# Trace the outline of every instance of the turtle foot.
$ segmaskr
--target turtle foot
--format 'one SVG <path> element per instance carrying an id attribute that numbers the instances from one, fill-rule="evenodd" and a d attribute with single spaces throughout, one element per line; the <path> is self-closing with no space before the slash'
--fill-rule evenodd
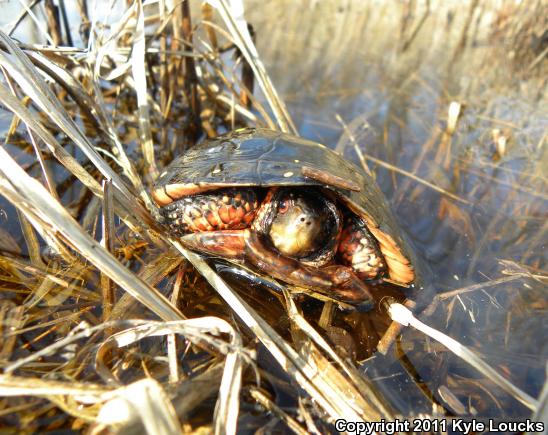
<path id="1" fill-rule="evenodd" d="M 322 273 L 329 277 L 332 284 L 331 292 L 335 295 L 337 299 L 354 304 L 364 304 L 364 309 L 369 309 L 374 301 L 368 285 L 358 277 L 354 271 L 350 267 L 340 266 L 328 266 L 320 269 Z"/>

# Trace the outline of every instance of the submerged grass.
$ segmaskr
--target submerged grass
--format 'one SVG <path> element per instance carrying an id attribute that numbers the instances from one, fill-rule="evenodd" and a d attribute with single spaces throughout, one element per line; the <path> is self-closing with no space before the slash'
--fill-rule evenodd
<path id="1" fill-rule="evenodd" d="M 437 416 L 525 417 L 530 415 L 502 390 L 512 383 L 497 382 L 501 374 L 533 398 L 541 392 L 546 354 L 529 344 L 545 334 L 542 328 L 517 343 L 510 331 L 536 327 L 547 309 L 543 288 L 547 278 L 542 247 L 546 239 L 545 116 L 542 111 L 547 51 L 540 2 L 530 1 L 527 9 L 514 2 L 469 1 L 461 10 L 450 3 L 408 1 L 393 8 L 373 2 L 273 2 L 268 5 L 224 0 L 209 4 L 194 2 L 105 2 L 103 10 L 89 15 L 86 1 L 77 2 L 81 22 L 78 49 L 73 27 L 67 25 L 65 2 L 44 2 L 45 22 L 36 15 L 37 1 L 26 6 L 26 13 L 47 36 L 48 46 L 12 40 L 23 17 L 0 33 L 0 101 L 7 127 L 0 153 L 0 220 L 0 367 L 0 418 L 4 426 L 29 431 L 65 429 L 164 432 L 216 432 L 292 430 L 297 433 L 327 433 L 335 420 L 370 421 L 427 413 Z M 157 212 L 147 192 L 164 166 L 199 139 L 247 125 L 265 125 L 333 144 L 342 152 L 354 150 L 364 168 L 375 175 L 401 217 L 429 210 L 423 218 L 404 222 L 434 274 L 425 284 L 433 301 L 420 301 L 427 322 L 445 330 L 496 367 L 496 376 L 485 378 L 412 330 L 397 338 L 402 330 L 391 323 L 384 303 L 370 315 L 336 310 L 332 303 L 306 298 L 264 277 L 261 290 L 243 280 L 245 269 L 226 274 L 233 266 L 209 263 L 167 237 L 155 218 Z M 277 91 L 267 69 L 284 78 Z M 484 261 L 493 251 L 500 261 Z M 304 4 L 311 15 L 299 13 Z M 425 68 L 434 64 L 438 75 Z"/>

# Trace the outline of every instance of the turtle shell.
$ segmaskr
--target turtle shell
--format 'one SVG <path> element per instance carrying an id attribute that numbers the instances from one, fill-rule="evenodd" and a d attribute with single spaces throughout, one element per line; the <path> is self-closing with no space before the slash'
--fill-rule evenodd
<path id="1" fill-rule="evenodd" d="M 291 135 L 267 129 L 245 128 L 201 143 L 173 161 L 156 181 L 152 194 L 158 206 L 166 205 L 182 197 L 220 188 L 234 186 L 253 186 L 262 187 L 285 186 L 316 186 L 333 191 L 348 208 L 366 221 L 369 230 L 377 240 L 388 267 L 389 279 L 398 285 L 410 285 L 416 277 L 411 262 L 411 252 L 382 193 L 369 175 L 334 151 L 321 144 Z"/>

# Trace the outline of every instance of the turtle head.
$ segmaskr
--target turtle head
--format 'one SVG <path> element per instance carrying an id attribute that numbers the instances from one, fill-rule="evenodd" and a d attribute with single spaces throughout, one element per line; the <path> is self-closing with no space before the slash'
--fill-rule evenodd
<path id="1" fill-rule="evenodd" d="M 280 188 L 272 197 L 270 207 L 270 218 L 265 232 L 269 237 L 273 245 L 282 255 L 301 260 L 305 263 L 316 266 L 325 264 L 333 257 L 340 230 L 340 214 L 333 202 L 318 191 L 310 189 Z"/>
<path id="2" fill-rule="evenodd" d="M 308 198 L 302 195 L 296 195 L 292 193 L 288 193 L 278 200 L 277 213 L 274 217 L 271 225 L 269 234 L 272 242 L 278 251 L 285 255 L 296 258 L 300 258 L 308 256 L 319 248 L 322 241 L 318 240 L 321 236 L 323 220 L 321 204 L 317 204 L 317 201 L 312 201 Z"/>

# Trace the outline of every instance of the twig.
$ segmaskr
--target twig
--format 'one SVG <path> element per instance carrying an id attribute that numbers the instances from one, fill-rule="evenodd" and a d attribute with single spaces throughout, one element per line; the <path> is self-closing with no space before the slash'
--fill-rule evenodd
<path id="1" fill-rule="evenodd" d="M 405 52 L 409 47 L 417 35 L 424 24 L 430 13 L 430 0 L 426 0 L 426 9 L 417 25 L 413 30 L 410 36 L 404 43 L 402 46 L 402 52 Z"/>
<path id="2" fill-rule="evenodd" d="M 159 173 L 155 162 L 154 149 L 151 130 L 150 113 L 148 101 L 147 83 L 145 65 L 145 50 L 146 46 L 145 39 L 144 13 L 142 4 L 139 0 L 135 2 L 135 10 L 137 15 L 137 19 L 131 59 L 132 72 L 135 83 L 135 89 L 137 96 L 139 111 L 139 124 L 140 140 L 144 158 L 148 173 L 152 179 L 156 179 Z"/>
<path id="3" fill-rule="evenodd" d="M 11 36 L 21 22 L 28 14 L 41 0 L 34 0 L 29 4 L 27 5 L 15 21 L 13 25 L 11 27 L 6 33 L 10 36 Z"/>
<path id="4" fill-rule="evenodd" d="M 55 184 L 48 168 L 44 160 L 42 152 L 37 142 L 34 134 L 29 126 L 25 124 L 26 129 L 29 136 L 38 161 L 42 170 L 47 187 L 50 192 L 54 198 L 59 199 L 59 197 L 55 188 Z M 12 81 L 3 66 L 0 66 L 0 68 L 3 73 L 5 79 L 14 97 L 18 97 L 13 86 Z"/>
<path id="5" fill-rule="evenodd" d="M 252 41 L 243 14 L 243 2 L 234 0 L 230 4 L 225 0 L 219 0 L 218 5 L 218 9 L 225 23 L 232 35 L 236 44 L 253 70 L 259 85 L 264 93 L 276 117 L 279 126 L 282 131 L 296 134 L 297 130 L 289 114 L 285 105 L 279 97 L 271 81 Z"/>
<path id="6" fill-rule="evenodd" d="M 404 327 L 401 323 L 394 321 L 393 320 L 387 329 L 384 334 L 379 341 L 377 345 L 377 351 L 383 355 L 387 355 L 388 351 L 396 339 L 401 333 Z M 407 300 L 403 303 L 405 307 L 412 309 L 416 306 L 415 302 L 411 300 Z"/>
<path id="7" fill-rule="evenodd" d="M 49 31 L 52 36 L 53 41 L 55 45 L 63 45 L 63 41 L 61 33 L 61 27 L 59 19 L 58 8 L 53 4 L 53 0 L 44 0 L 44 8 L 46 12 L 46 15 Z"/>
<path id="8" fill-rule="evenodd" d="M 392 319 L 406 326 L 412 326 L 418 330 L 429 336 L 442 344 L 455 354 L 475 368 L 481 373 L 505 391 L 506 391 L 531 410 L 535 411 L 538 406 L 538 401 L 517 387 L 493 369 L 473 352 L 452 338 L 429 326 L 423 323 L 414 317 L 411 311 L 401 304 L 395 303 L 390 305 L 389 309 L 389 313 Z"/>
<path id="9" fill-rule="evenodd" d="M 180 243 L 173 241 L 174 245 L 197 269 L 208 281 L 241 319 L 252 331 L 289 375 L 293 377 L 317 402 L 332 418 L 344 418 L 350 421 L 362 421 L 361 416 L 357 414 L 349 400 L 348 391 L 342 391 L 339 386 L 319 375 L 316 363 L 311 359 L 304 359 L 281 337 L 246 303 L 217 275 L 212 270 L 202 258 L 196 254 L 183 248 Z"/>
<path id="10" fill-rule="evenodd" d="M 59 9 L 63 23 L 63 26 L 65 30 L 66 40 L 66 44 L 69 46 L 74 46 L 71 34 L 67 15 L 66 11 L 65 0 L 59 0 Z"/>
<path id="11" fill-rule="evenodd" d="M 254 77 L 252 68 L 245 58 L 243 58 L 242 71 L 242 88 L 240 92 L 240 103 L 244 108 L 250 109 L 251 103 L 249 95 L 253 94 L 254 81 Z M 255 34 L 254 30 L 252 26 L 248 24 L 248 29 L 251 36 L 252 41 L 255 42 Z"/>
<path id="12" fill-rule="evenodd" d="M 409 172 L 399 168 L 393 165 L 373 157 L 367 154 L 364 154 L 364 157 L 383 167 L 408 177 L 452 199 L 468 205 L 470 205 L 470 202 L 448 191 L 413 174 Z"/>
<path id="13" fill-rule="evenodd" d="M 114 237 L 114 216 L 112 202 L 112 185 L 110 181 L 104 181 L 102 186 L 103 190 L 102 230 L 102 237 L 101 244 L 106 251 L 112 253 L 114 249 L 113 243 Z M 114 295 L 114 288 L 111 279 L 101 271 L 101 284 L 103 299 L 103 321 L 106 321 L 110 316 L 115 302 Z M 106 333 L 108 335 L 112 332 L 107 330 Z"/>
<path id="14" fill-rule="evenodd" d="M 189 56 L 184 58 L 184 91 L 189 102 L 192 122 L 192 127 L 190 131 L 191 140 L 194 141 L 198 138 L 201 132 L 200 110 L 200 106 L 198 98 L 197 81 L 196 69 L 193 57 Z M 182 24 L 183 38 L 191 48 L 192 46 L 192 42 L 193 36 L 192 31 L 190 9 L 189 4 L 189 0 L 185 0 L 182 4 Z"/>
<path id="15" fill-rule="evenodd" d="M 453 290 L 442 293 L 437 294 L 434 298 L 442 301 L 451 298 L 455 296 L 480 290 L 516 280 L 523 277 L 520 275 L 514 275 L 507 277 L 501 278 L 486 282 L 484 282 Z"/>
<path id="16" fill-rule="evenodd" d="M 26 1 L 22 0 L 18 0 L 21 5 L 25 10 L 28 15 L 29 15 L 36 26 L 45 37 L 49 44 L 54 45 L 55 45 L 52 39 L 52 38 L 44 27 L 42 21 L 38 19 L 34 13 L 31 9 L 29 5 L 26 4 Z M 34 3 L 31 5 L 34 6 Z M 12 31 L 14 30 L 13 28 Z"/>

